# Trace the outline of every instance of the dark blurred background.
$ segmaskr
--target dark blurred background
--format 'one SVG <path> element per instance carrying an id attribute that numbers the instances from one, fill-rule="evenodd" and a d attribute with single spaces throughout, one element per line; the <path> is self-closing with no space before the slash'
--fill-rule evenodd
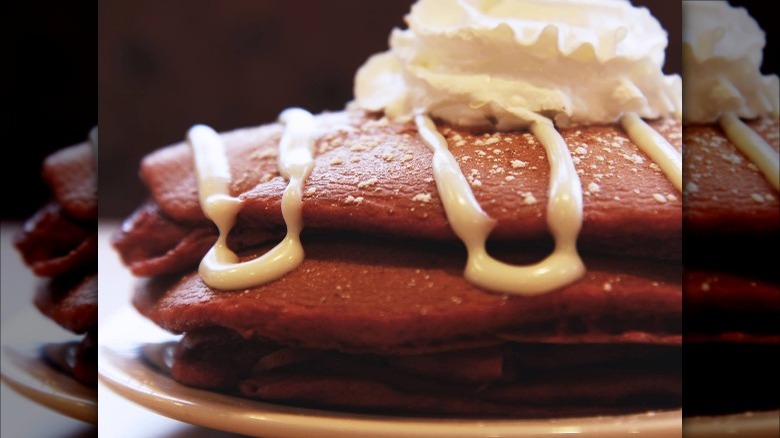
<path id="1" fill-rule="evenodd" d="M 151 150 L 181 140 L 189 125 L 206 122 L 221 130 L 272 122 L 283 108 L 299 105 L 315 112 L 341 109 L 352 97 L 352 82 L 355 71 L 370 54 L 385 50 L 391 28 L 404 26 L 403 18 L 413 0 L 232 0 L 226 3 L 215 0 L 101 0 L 99 14 L 96 1 L 63 2 L 38 0 L 3 3 L 4 35 L 2 43 L 6 68 L 2 69 L 5 152 L 16 152 L 14 159 L 4 159 L 3 181 L 8 190 L 1 218 L 25 218 L 34 212 L 50 195 L 40 178 L 41 161 L 52 151 L 84 140 L 89 129 L 97 123 L 99 103 L 101 131 L 100 213 L 107 217 L 123 217 L 145 198 L 145 192 L 136 175 L 140 158 Z M 649 7 L 669 33 L 666 73 L 680 72 L 681 6 L 674 0 L 634 0 L 635 4 Z M 732 5 L 746 5 L 765 30 L 773 29 L 771 5 L 754 0 L 731 0 Z M 770 31 L 762 71 L 777 72 L 777 40 Z"/>
<path id="2" fill-rule="evenodd" d="M 240 0 L 224 1 L 204 0 L 130 1 L 101 1 L 99 36 L 99 89 L 101 137 L 100 210 L 104 218 L 125 216 L 144 199 L 146 193 L 137 176 L 139 160 L 149 151 L 182 140 L 188 128 L 196 123 L 206 123 L 220 131 L 273 122 L 286 107 L 299 106 L 314 112 L 342 109 L 352 95 L 352 79 L 356 70 L 370 54 L 387 49 L 387 39 L 392 28 L 401 24 L 412 0 L 326 0 L 314 1 L 292 0 Z"/>
<path id="3" fill-rule="evenodd" d="M 286 107 L 299 106 L 314 112 L 342 109 L 353 97 L 352 88 L 355 71 L 371 54 L 386 50 L 392 27 L 406 27 L 403 19 L 413 0 L 264 0 L 164 0 L 106 0 L 100 3 L 99 30 L 100 176 L 100 210 L 103 217 L 123 217 L 144 200 L 146 193 L 137 176 L 138 164 L 143 155 L 162 146 L 181 141 L 190 125 L 205 122 L 220 131 L 273 122 Z M 636 0 L 635 4 L 648 6 L 670 33 L 671 49 L 667 57 L 667 72 L 680 72 L 680 4 L 675 0 Z"/>
<path id="4" fill-rule="evenodd" d="M 4 135 L 2 164 L 3 194 L 2 219 L 24 219 L 36 211 L 49 197 L 48 189 L 41 180 L 41 165 L 44 157 L 55 150 L 84 141 L 90 129 L 97 124 L 97 1 L 82 0 L 71 2 L 31 0 L 2 2 L 3 30 L 2 46 L 4 62 L 2 70 L 2 126 Z"/>

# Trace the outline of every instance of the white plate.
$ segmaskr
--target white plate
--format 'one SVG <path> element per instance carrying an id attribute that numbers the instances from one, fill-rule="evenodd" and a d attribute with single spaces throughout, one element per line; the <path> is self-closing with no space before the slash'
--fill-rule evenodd
<path id="1" fill-rule="evenodd" d="M 728 437 L 755 438 L 777 438 L 780 434 L 780 411 L 749 412 L 740 414 L 707 417 L 686 418 L 684 425 L 685 438 L 705 438 Z"/>
<path id="2" fill-rule="evenodd" d="M 192 388 L 179 384 L 141 357 L 140 349 L 177 339 L 141 317 L 130 308 L 121 312 L 100 327 L 99 342 L 99 376 L 103 383 L 122 396 L 149 409 L 168 417 L 189 423 L 225 431 L 265 437 L 323 437 L 327 436 L 350 437 L 517 437 L 538 436 L 543 437 L 567 434 L 577 434 L 584 437 L 613 437 L 639 433 L 654 437 L 681 437 L 682 422 L 681 411 L 662 412 L 634 415 L 557 419 L 552 420 L 444 419 L 364 415 L 296 408 L 260 402 Z"/>
<path id="3" fill-rule="evenodd" d="M 77 341 L 79 337 L 63 329 L 40 314 L 33 307 L 15 315 L 2 325 L 1 369 L 3 381 L 20 394 L 40 404 L 69 417 L 91 423 L 97 423 L 97 389 L 88 387 L 78 382 L 68 375 L 59 370 L 41 357 L 41 349 L 47 344 L 58 348 L 68 342 Z"/>

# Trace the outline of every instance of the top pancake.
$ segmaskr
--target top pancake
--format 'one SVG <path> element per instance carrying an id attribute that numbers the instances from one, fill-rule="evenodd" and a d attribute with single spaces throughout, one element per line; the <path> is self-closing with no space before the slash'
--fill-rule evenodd
<path id="1" fill-rule="evenodd" d="M 55 277 L 76 271 L 85 272 L 95 272 L 97 268 L 97 177 L 91 148 L 86 142 L 57 151 L 49 156 L 43 162 L 43 177 L 53 194 L 53 200 L 41 208 L 37 213 L 27 220 L 24 227 L 15 237 L 14 242 L 26 262 L 38 276 Z"/>
<path id="2" fill-rule="evenodd" d="M 303 189 L 303 217 L 306 230 L 337 230 L 447 241 L 458 240 L 449 225 L 436 188 L 432 170 L 432 154 L 422 142 L 414 124 L 395 124 L 357 110 L 315 116 L 321 132 L 316 142 L 315 166 Z M 655 163 L 634 145 L 618 125 L 578 127 L 560 131 L 572 154 L 583 188 L 583 226 L 579 241 L 580 250 L 674 260 L 680 259 L 681 221 L 681 197 Z M 511 241 L 550 239 L 546 219 L 549 184 L 549 164 L 543 147 L 531 134 L 521 131 L 487 134 L 440 127 L 484 211 L 497 222 L 491 238 Z M 287 182 L 278 174 L 276 156 L 283 127 L 278 124 L 223 133 L 232 172 L 231 193 L 244 201 L 235 228 L 278 232 L 284 228 L 279 200 Z M 150 154 L 142 163 L 141 174 L 163 216 L 191 228 L 212 228 L 199 206 L 191 152 L 187 144 L 178 144 Z M 650 123 L 675 146 L 680 149 L 680 123 L 667 119 Z M 135 235 L 134 245 L 159 245 Z"/>
<path id="3" fill-rule="evenodd" d="M 769 237 L 776 239 L 780 236 L 780 196 L 759 170 L 725 135 L 719 125 L 687 125 L 683 131 L 685 184 L 684 189 L 684 217 L 686 236 L 704 236 L 716 234 L 721 237 L 734 236 L 757 236 L 762 242 Z M 764 118 L 748 122 L 749 126 L 766 140 L 769 145 L 776 150 L 780 148 L 778 119 Z"/>
<path id="4" fill-rule="evenodd" d="M 58 151 L 50 155 L 45 159 L 43 167 L 43 177 L 50 188 L 56 201 L 68 215 L 77 220 L 84 221 L 92 221 L 97 219 L 97 178 L 92 150 L 88 143 L 82 143 Z"/>

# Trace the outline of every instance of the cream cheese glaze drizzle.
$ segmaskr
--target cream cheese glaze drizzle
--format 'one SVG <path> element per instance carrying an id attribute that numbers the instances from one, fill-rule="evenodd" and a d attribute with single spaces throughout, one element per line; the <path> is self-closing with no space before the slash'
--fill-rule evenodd
<path id="1" fill-rule="evenodd" d="M 579 279 L 586 270 L 576 250 L 576 240 L 581 226 L 582 210 L 582 195 L 580 183 L 565 143 L 549 121 L 543 118 L 531 124 L 531 129 L 544 145 L 550 160 L 550 201 L 548 205 L 548 224 L 556 241 L 553 253 L 539 263 L 526 266 L 511 265 L 499 261 L 489 255 L 485 247 L 487 239 L 496 222 L 481 209 L 454 157 L 449 150 L 446 140 L 438 131 L 432 120 L 427 115 L 416 115 L 415 121 L 423 141 L 433 153 L 433 164 L 434 178 L 448 219 L 453 230 L 467 247 L 468 255 L 465 278 L 476 285 L 492 291 L 515 294 L 532 295 L 543 293 L 559 288 Z"/>
<path id="2" fill-rule="evenodd" d="M 433 153 L 434 178 L 451 227 L 468 249 L 465 279 L 484 289 L 501 293 L 532 295 L 558 290 L 582 277 L 586 270 L 575 246 L 582 223 L 582 187 L 567 146 L 552 122 L 610 123 L 620 120 L 632 140 L 663 169 L 678 191 L 682 189 L 681 154 L 640 118 L 680 113 L 679 77 L 666 77 L 660 72 L 666 35 L 646 10 L 637 10 L 624 1 L 580 0 L 555 5 L 596 14 L 608 21 L 607 29 L 595 29 L 590 20 L 576 24 L 554 21 L 563 16 L 549 3 L 537 0 L 480 2 L 472 0 L 446 0 L 456 11 L 449 15 L 436 14 L 443 3 L 422 0 L 411 11 L 409 32 L 393 34 L 393 51 L 371 58 L 356 75 L 356 104 L 370 111 L 382 110 L 392 121 L 414 121 L 425 144 Z M 440 118 L 451 124 L 504 130 L 529 129 L 545 148 L 551 166 L 547 221 L 556 246 L 548 257 L 533 265 L 510 265 L 488 255 L 485 243 L 495 224 L 478 203 L 466 179 L 431 117 Z M 301 227 L 301 186 L 313 168 L 314 121 L 311 114 L 295 109 L 282 112 L 281 121 L 287 125 L 280 145 L 279 171 L 289 181 L 281 202 L 288 233 L 282 243 L 261 257 L 241 264 L 225 242 L 241 203 L 229 193 L 230 172 L 224 148 L 217 134 L 206 127 L 194 126 L 189 135 L 194 151 L 201 205 L 205 213 L 220 230 L 219 240 L 202 261 L 199 272 L 205 283 L 220 290 L 249 287 L 278 278 L 298 266 L 304 257 L 299 238 Z M 555 67 L 553 74 L 526 68 L 518 69 L 505 55 L 508 49 L 530 62 L 555 57 L 560 65 L 606 66 L 611 75 L 607 88 L 594 91 L 571 75 L 570 68 Z M 474 50 L 474 35 L 492 47 L 488 51 Z M 458 70 L 460 64 L 473 66 L 476 70 Z M 519 77 L 504 74 L 506 68 L 519 73 Z M 462 63 L 463 49 L 471 62 Z M 515 18 L 528 13 L 531 21 Z M 632 29 L 643 29 L 640 36 L 631 33 Z M 567 86 L 572 79 L 578 87 Z M 642 77 L 641 86 L 633 79 Z"/>
<path id="3" fill-rule="evenodd" d="M 780 157 L 763 138 L 740 120 L 740 118 L 777 117 L 780 110 L 780 82 L 777 75 L 761 75 L 760 68 L 766 36 L 757 23 L 744 8 L 736 8 L 723 1 L 684 1 L 683 7 L 686 23 L 683 35 L 683 65 L 686 81 L 683 121 L 687 123 L 719 123 L 729 140 L 756 165 L 775 190 L 780 190 Z"/>
<path id="4" fill-rule="evenodd" d="M 358 71 L 355 82 L 356 103 L 368 111 L 383 111 L 390 120 L 400 122 L 414 119 L 428 147 L 434 151 L 434 175 L 450 224 L 469 250 L 466 279 L 485 288 L 506 293 L 533 294 L 551 291 L 570 283 L 583 275 L 585 269 L 575 247 L 582 224 L 582 189 L 568 148 L 552 124 L 621 122 L 632 141 L 658 164 L 679 192 L 682 188 L 682 155 L 640 117 L 681 116 L 681 84 L 678 76 L 664 76 L 662 69 L 667 36 L 657 21 L 644 8 L 635 8 L 628 1 L 586 0 L 555 2 L 540 0 L 419 0 L 406 18 L 409 28 L 392 32 L 389 51 L 371 57 Z M 485 241 L 494 223 L 481 209 L 429 116 L 454 125 L 499 130 L 529 129 L 545 146 L 551 169 L 547 221 L 557 245 L 551 256 L 532 266 L 509 266 L 490 257 L 485 250 Z"/>
<path id="5" fill-rule="evenodd" d="M 214 288 L 227 290 L 251 287 L 277 279 L 296 268 L 303 261 L 304 253 L 300 240 L 300 233 L 303 227 L 302 214 L 302 186 L 314 167 L 313 152 L 315 124 L 312 114 L 294 107 L 285 111 L 280 116 L 280 121 L 286 125 L 279 147 L 279 172 L 288 182 L 282 197 L 282 212 L 287 228 L 287 234 L 281 242 L 262 256 L 245 262 L 239 262 L 239 258 L 227 245 L 227 237 L 235 222 L 241 203 L 239 199 L 230 195 L 229 185 L 231 177 L 225 147 L 218 134 L 209 127 L 198 125 L 190 129 L 188 138 L 193 150 L 196 168 L 200 203 L 205 215 L 215 223 L 219 230 L 219 238 L 203 259 L 199 268 L 199 273 L 204 282 Z"/>
<path id="6" fill-rule="evenodd" d="M 731 112 L 727 112 L 720 117 L 719 121 L 722 128 L 731 142 L 755 164 L 774 188 L 780 191 L 780 154 L 772 148 L 761 136 L 740 120 L 738 116 Z"/>
<path id="7" fill-rule="evenodd" d="M 634 113 L 628 113 L 621 118 L 621 124 L 628 134 L 631 140 L 657 164 L 679 192 L 682 192 L 682 155 L 662 136 Z"/>

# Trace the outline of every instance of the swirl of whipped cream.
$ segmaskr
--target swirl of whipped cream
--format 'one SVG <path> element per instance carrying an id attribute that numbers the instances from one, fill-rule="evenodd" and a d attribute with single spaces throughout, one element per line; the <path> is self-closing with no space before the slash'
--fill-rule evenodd
<path id="1" fill-rule="evenodd" d="M 745 9 L 732 7 L 725 1 L 684 1 L 683 6 L 684 29 L 683 34 L 683 68 L 686 81 L 684 92 L 685 105 L 682 119 L 687 123 L 711 123 L 717 121 L 723 113 L 730 112 L 744 118 L 752 118 L 769 115 L 777 116 L 780 104 L 778 80 L 777 75 L 763 76 L 759 70 L 762 60 L 762 52 L 765 45 L 765 34 Z"/>
<path id="2" fill-rule="evenodd" d="M 365 110 L 384 111 L 390 119 L 404 121 L 422 112 L 455 124 L 510 129 L 526 125 L 540 114 L 554 119 L 558 124 L 616 122 L 624 113 L 633 112 L 648 119 L 672 113 L 679 115 L 681 107 L 680 76 L 666 76 L 661 72 L 668 37 L 656 19 L 645 8 L 635 8 L 626 0 L 420 0 L 406 17 L 409 30 L 394 29 L 390 38 L 390 50 L 373 56 L 358 71 L 355 82 L 356 103 Z"/>

